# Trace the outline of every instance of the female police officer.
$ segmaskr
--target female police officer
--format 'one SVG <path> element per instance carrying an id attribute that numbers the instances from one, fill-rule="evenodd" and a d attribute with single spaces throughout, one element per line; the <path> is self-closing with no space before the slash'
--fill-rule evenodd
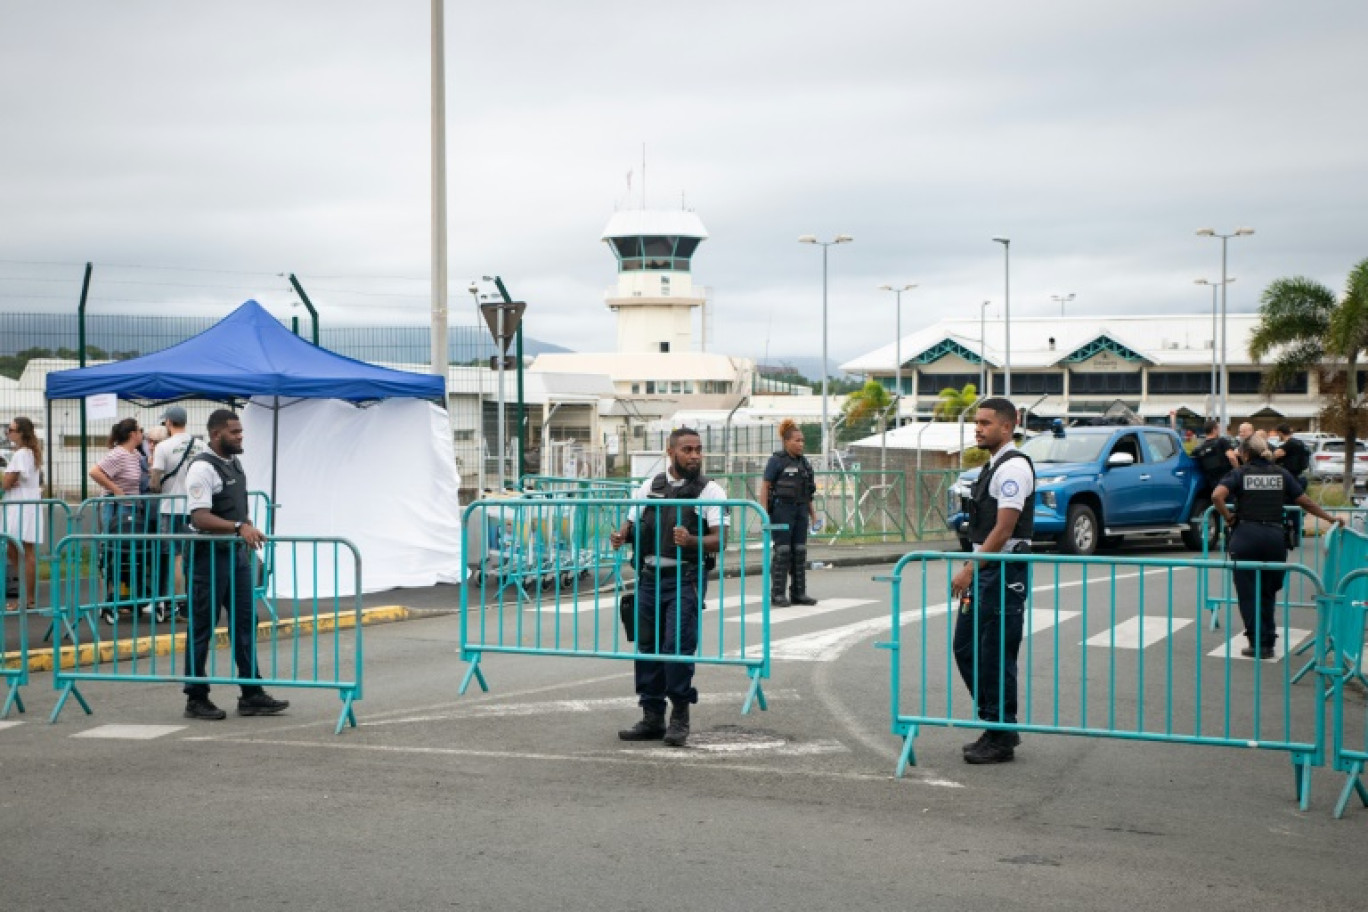
<path id="1" fill-rule="evenodd" d="M 1340 522 L 1305 495 L 1301 486 L 1287 470 L 1271 462 L 1272 454 L 1262 431 L 1253 433 L 1241 442 L 1241 458 L 1244 464 L 1226 475 L 1212 493 L 1213 504 L 1232 531 L 1229 541 L 1230 556 L 1234 560 L 1280 563 L 1286 560 L 1288 552 L 1283 520 L 1285 506 L 1293 505 L 1330 523 Z M 1274 658 L 1277 635 L 1275 613 L 1276 597 L 1283 584 L 1286 571 L 1237 569 L 1232 572 L 1249 645 L 1241 651 L 1246 657 Z M 1227 499 L 1233 494 L 1237 496 L 1240 512 L 1236 518 L 1227 506 Z"/>
<path id="2" fill-rule="evenodd" d="M 772 524 L 786 524 L 788 529 L 772 532 L 774 552 L 771 564 L 772 583 L 771 604 L 782 607 L 790 604 L 808 606 L 818 603 L 806 593 L 806 544 L 809 524 L 816 521 L 814 502 L 815 478 L 812 467 L 804 455 L 804 435 L 793 419 L 784 419 L 778 426 L 783 448 L 772 455 L 764 471 L 760 499 L 768 511 Z M 792 574 L 792 600 L 787 599 L 786 583 L 790 570 Z"/>

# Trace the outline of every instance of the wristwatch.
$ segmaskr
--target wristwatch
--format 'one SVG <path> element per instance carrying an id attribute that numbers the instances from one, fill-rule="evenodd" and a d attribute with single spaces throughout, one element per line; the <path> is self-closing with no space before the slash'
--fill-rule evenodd
<path id="1" fill-rule="evenodd" d="M 240 521 L 236 521 L 234 524 L 234 536 L 240 535 L 240 530 L 243 524 L 244 523 Z"/>

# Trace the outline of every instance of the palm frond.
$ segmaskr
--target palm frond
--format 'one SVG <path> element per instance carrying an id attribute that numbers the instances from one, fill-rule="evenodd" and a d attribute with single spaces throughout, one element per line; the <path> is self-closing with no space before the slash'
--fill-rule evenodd
<path id="1" fill-rule="evenodd" d="M 1258 322 L 1251 336 L 1249 346 L 1250 353 L 1256 362 L 1282 346 L 1308 342 L 1322 345 L 1328 331 L 1331 317 L 1337 306 L 1336 296 L 1330 288 L 1309 278 L 1297 276 L 1278 279 L 1271 283 L 1262 294 Z"/>

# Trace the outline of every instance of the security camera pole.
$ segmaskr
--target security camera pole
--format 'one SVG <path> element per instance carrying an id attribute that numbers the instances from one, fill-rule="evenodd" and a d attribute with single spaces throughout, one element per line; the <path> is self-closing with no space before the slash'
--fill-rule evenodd
<path id="1" fill-rule="evenodd" d="M 508 349 L 520 325 L 526 304 L 507 300 L 507 293 L 501 281 L 495 276 L 495 282 L 505 300 L 480 304 L 480 310 L 493 335 L 497 352 L 493 357 L 497 373 L 497 444 L 498 451 L 497 490 L 504 491 L 506 484 L 505 460 L 506 456 L 506 396 L 504 383 L 505 373 L 509 360 Z"/>

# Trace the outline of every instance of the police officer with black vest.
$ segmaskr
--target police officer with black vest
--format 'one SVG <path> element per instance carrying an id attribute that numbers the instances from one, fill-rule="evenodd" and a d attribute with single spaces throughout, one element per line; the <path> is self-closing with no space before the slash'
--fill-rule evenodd
<path id="1" fill-rule="evenodd" d="M 1307 485 L 1306 475 L 1310 467 L 1311 459 L 1310 451 L 1303 441 L 1295 437 L 1291 425 L 1283 421 L 1275 427 L 1280 439 L 1273 449 L 1274 460 L 1291 474 L 1304 490 Z"/>
<path id="2" fill-rule="evenodd" d="M 613 548 L 632 542 L 637 573 L 635 593 L 635 635 L 638 653 L 677 657 L 692 656 L 697 650 L 699 617 L 713 555 L 720 549 L 726 518 L 722 507 L 715 503 L 697 508 L 683 505 L 633 506 L 625 523 L 609 535 Z M 693 662 L 639 659 L 634 662 L 635 687 L 643 718 L 630 728 L 618 731 L 624 741 L 663 740 L 667 746 L 684 747 L 690 731 L 690 706 L 699 700 L 693 681 L 695 666 Z M 671 432 L 667 450 L 667 470 L 644 483 L 633 496 L 639 500 L 726 500 L 725 490 L 701 474 L 703 455 L 700 435 L 688 427 Z M 667 699 L 671 708 L 668 726 L 664 717 Z"/>
<path id="3" fill-rule="evenodd" d="M 194 457 L 186 477 L 187 503 L 191 530 L 203 538 L 193 542 L 188 552 L 190 583 L 190 621 L 186 643 L 185 670 L 186 718 L 221 721 L 227 714 L 209 700 L 209 684 L 200 679 L 205 678 L 208 648 L 221 609 L 230 613 L 233 651 L 238 677 L 242 682 L 260 679 L 256 666 L 256 625 L 250 552 L 260 549 L 266 537 L 250 523 L 247 477 L 237 457 L 242 451 L 243 428 L 237 415 L 226 408 L 212 412 L 207 423 L 209 451 Z M 243 683 L 236 710 L 243 716 L 272 715 L 288 708 L 289 702 L 274 699 L 258 685 Z"/>
<path id="4" fill-rule="evenodd" d="M 1030 583 L 1027 563 L 970 560 L 955 573 L 951 581 L 952 595 L 960 600 L 952 647 L 958 670 L 975 703 L 981 721 L 1011 725 L 1017 723 L 1017 658 L 1022 637 L 1026 595 Z M 991 398 L 983 401 L 975 414 L 976 443 L 991 456 L 973 485 L 967 531 L 976 554 L 1029 553 L 1033 531 L 1035 476 L 1032 460 L 1012 444 L 1017 418 L 1015 406 L 1006 398 Z M 974 764 L 1011 762 L 1021 737 L 1011 729 L 987 729 L 978 740 L 964 746 L 964 761 Z"/>
<path id="5" fill-rule="evenodd" d="M 1232 561 L 1286 562 L 1288 551 L 1284 520 L 1284 507 L 1293 505 L 1331 524 L 1339 522 L 1308 497 L 1291 473 L 1272 462 L 1272 456 L 1264 432 L 1254 432 L 1241 443 L 1243 465 L 1227 474 L 1217 486 L 1212 496 L 1214 505 L 1228 526 L 1234 528 L 1228 542 Z M 1232 572 L 1248 644 L 1241 652 L 1245 657 L 1274 658 L 1277 633 L 1275 610 L 1278 593 L 1283 585 L 1286 571 L 1237 569 Z M 1233 514 L 1226 503 L 1232 495 L 1238 497 L 1238 514 Z"/>
<path id="6" fill-rule="evenodd" d="M 765 504 L 772 523 L 786 525 L 787 529 L 775 530 L 772 535 L 773 552 L 771 562 L 771 605 L 783 607 L 793 605 L 812 606 L 818 602 L 806 593 L 807 545 L 808 529 L 816 523 L 814 499 L 816 490 L 814 469 L 804 455 L 804 434 L 793 419 L 783 419 L 779 428 L 783 448 L 772 455 L 765 468 L 761 487 L 760 502 Z M 791 573 L 791 597 L 787 584 Z"/>
<path id="7" fill-rule="evenodd" d="M 1204 440 L 1192 450 L 1191 456 L 1196 461 L 1204 479 L 1203 493 L 1209 495 L 1231 469 L 1238 467 L 1239 463 L 1238 455 L 1229 440 L 1221 434 L 1219 421 L 1213 419 L 1204 422 Z"/>

